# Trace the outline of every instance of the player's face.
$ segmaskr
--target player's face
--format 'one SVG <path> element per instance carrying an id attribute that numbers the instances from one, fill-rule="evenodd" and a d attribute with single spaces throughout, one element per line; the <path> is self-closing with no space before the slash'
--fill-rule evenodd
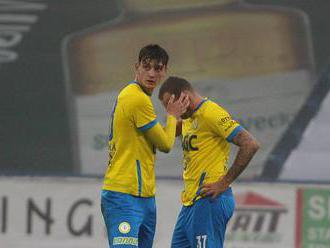
<path id="1" fill-rule="evenodd" d="M 194 109 L 191 102 L 190 93 L 188 92 L 184 92 L 189 96 L 190 104 L 187 108 L 186 112 L 181 115 L 181 117 L 182 119 L 186 119 L 191 117 L 194 111 Z M 165 92 L 163 96 L 161 101 L 162 101 L 163 106 L 166 108 L 169 100 L 171 96 L 171 94 L 167 92 Z"/>
<path id="2" fill-rule="evenodd" d="M 148 60 L 148 59 L 136 64 L 135 69 L 136 79 L 141 85 L 144 89 L 146 91 L 150 94 L 152 93 L 155 88 L 162 80 L 165 77 L 166 73 L 166 67 L 163 63 L 159 62 L 158 64 L 155 60 Z"/>

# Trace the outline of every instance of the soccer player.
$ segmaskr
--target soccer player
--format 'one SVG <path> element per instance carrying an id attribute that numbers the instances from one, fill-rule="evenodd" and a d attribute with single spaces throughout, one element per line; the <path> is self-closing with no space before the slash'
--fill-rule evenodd
<path id="1" fill-rule="evenodd" d="M 155 179 L 154 166 L 156 149 L 168 153 L 174 144 L 177 119 L 185 112 L 189 102 L 188 98 L 182 94 L 176 102 L 173 95 L 167 105 L 167 121 L 165 129 L 158 123 L 150 96 L 155 88 L 165 76 L 169 57 L 166 51 L 158 45 L 146 45 L 140 50 L 138 61 L 135 66 L 135 80 L 121 90 L 116 100 L 111 114 L 109 140 L 109 163 L 105 174 L 101 198 L 101 209 L 107 229 L 110 247 L 137 247 L 148 248 L 152 247 L 156 223 L 155 188 Z"/>
<path id="2" fill-rule="evenodd" d="M 184 188 L 182 195 L 183 206 L 179 214 L 172 238 L 171 248 L 215 248 L 223 247 L 226 225 L 233 213 L 234 209 L 234 198 L 230 185 L 241 173 L 246 167 L 258 149 L 259 146 L 255 138 L 230 116 L 227 111 L 211 100 L 202 97 L 194 90 L 189 82 L 184 79 L 176 77 L 169 77 L 162 85 L 159 92 L 159 98 L 166 107 L 173 94 L 178 97 L 183 93 L 188 94 L 190 101 L 190 105 L 182 116 L 182 143 L 184 158 L 183 172 Z M 240 147 L 239 150 L 231 167 L 228 170 L 228 164 L 230 148 L 230 142 Z"/>

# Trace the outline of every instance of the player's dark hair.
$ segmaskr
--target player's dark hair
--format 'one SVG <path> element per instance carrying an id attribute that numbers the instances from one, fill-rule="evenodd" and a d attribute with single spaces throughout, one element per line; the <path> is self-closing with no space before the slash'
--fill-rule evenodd
<path id="1" fill-rule="evenodd" d="M 165 93 L 174 94 L 176 99 L 179 97 L 182 91 L 187 90 L 192 91 L 193 89 L 190 83 L 186 80 L 182 78 L 172 76 L 168 78 L 167 78 L 163 84 L 161 85 L 158 96 L 161 101 Z"/>
<path id="2" fill-rule="evenodd" d="M 156 44 L 149 44 L 141 49 L 139 53 L 138 62 L 145 62 L 149 60 L 156 60 L 157 63 L 161 62 L 166 66 L 167 66 L 169 59 L 169 58 L 168 54 L 165 49 Z"/>

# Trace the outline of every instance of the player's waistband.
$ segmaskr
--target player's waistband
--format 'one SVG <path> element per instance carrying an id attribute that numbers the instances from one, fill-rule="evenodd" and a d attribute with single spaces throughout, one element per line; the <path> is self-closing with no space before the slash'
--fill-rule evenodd
<path id="1" fill-rule="evenodd" d="M 230 187 L 229 187 L 226 189 L 227 190 L 222 193 L 219 195 L 228 196 L 232 196 L 233 194 L 232 188 Z"/>
<path id="2" fill-rule="evenodd" d="M 154 196 L 141 196 L 128 193 L 126 193 L 115 191 L 102 189 L 101 192 L 101 197 L 106 198 L 118 198 L 116 199 L 122 198 L 120 199 L 126 198 L 143 199 L 151 199 L 156 197 Z"/>

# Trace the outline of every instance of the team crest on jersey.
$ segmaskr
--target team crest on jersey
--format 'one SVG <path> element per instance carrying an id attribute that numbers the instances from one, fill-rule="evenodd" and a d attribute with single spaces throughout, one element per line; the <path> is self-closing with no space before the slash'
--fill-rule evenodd
<path id="1" fill-rule="evenodd" d="M 192 123 L 192 125 L 193 129 L 197 129 L 198 127 L 198 123 L 197 119 L 194 119 Z"/>
<path id="2" fill-rule="evenodd" d="M 123 222 L 121 223 L 120 223 L 118 228 L 121 233 L 126 234 L 130 232 L 131 228 L 130 224 L 127 222 Z"/>

